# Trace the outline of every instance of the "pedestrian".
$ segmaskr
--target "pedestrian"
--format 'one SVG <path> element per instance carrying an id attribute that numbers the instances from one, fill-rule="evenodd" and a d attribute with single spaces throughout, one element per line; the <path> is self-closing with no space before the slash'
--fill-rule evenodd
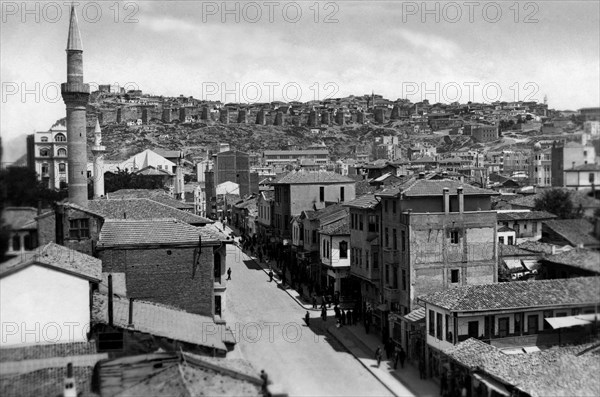
<path id="1" fill-rule="evenodd" d="M 273 271 L 270 269 L 268 274 L 269 278 L 269 282 L 272 282 L 273 280 Z"/>
<path id="2" fill-rule="evenodd" d="M 231 275 L 232 271 L 231 268 L 228 268 L 227 273 L 228 277 L 227 280 L 231 280 Z"/>
<path id="3" fill-rule="evenodd" d="M 375 352 L 375 357 L 377 361 L 377 367 L 379 368 L 382 357 L 382 350 L 380 346 L 378 346 Z"/>
<path id="4" fill-rule="evenodd" d="M 268 376 L 264 370 L 261 370 L 260 378 L 262 379 L 262 387 L 261 387 L 263 395 L 267 395 L 268 393 L 267 387 L 268 383 Z"/>
<path id="5" fill-rule="evenodd" d="M 335 306 L 334 307 L 335 318 L 337 319 L 341 317 L 341 315 L 339 307 L 337 305 Z"/>
<path id="6" fill-rule="evenodd" d="M 448 380 L 447 376 L 446 371 L 444 371 L 441 377 L 440 388 L 440 394 L 441 396 L 445 396 L 447 390 L 448 384 Z"/>
<path id="7" fill-rule="evenodd" d="M 419 371 L 420 379 L 426 379 L 425 368 L 425 361 L 421 358 L 419 361 Z"/>
<path id="8" fill-rule="evenodd" d="M 401 368 L 404 368 L 404 364 L 406 357 L 406 353 L 402 347 L 400 346 L 398 353 L 397 352 L 398 356 L 401 366 Z"/>
<path id="9" fill-rule="evenodd" d="M 317 309 L 317 301 L 316 296 L 313 296 L 312 299 L 313 309 Z"/>
<path id="10" fill-rule="evenodd" d="M 309 326 L 310 320 L 310 315 L 308 311 L 306 311 L 305 320 L 307 326 Z"/>
<path id="11" fill-rule="evenodd" d="M 322 307 L 321 312 L 321 316 L 324 322 L 325 320 L 326 322 L 327 315 L 327 311 L 325 307 Z"/>
<path id="12" fill-rule="evenodd" d="M 341 323 L 342 325 L 346 325 L 346 315 L 344 310 L 341 310 L 341 316 L 340 314 Z"/>

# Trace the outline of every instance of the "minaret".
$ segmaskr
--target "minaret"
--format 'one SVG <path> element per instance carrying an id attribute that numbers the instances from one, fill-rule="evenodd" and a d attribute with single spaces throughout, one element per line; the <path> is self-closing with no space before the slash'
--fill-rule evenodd
<path id="1" fill-rule="evenodd" d="M 102 145 L 102 140 L 100 124 L 98 118 L 97 121 L 94 133 L 94 144 L 91 149 L 94 159 L 93 168 L 94 166 L 94 178 L 93 182 L 94 198 L 99 198 L 105 195 L 104 188 L 104 154 L 106 151 L 106 147 Z"/>
<path id="2" fill-rule="evenodd" d="M 80 206 L 87 207 L 87 163 L 86 140 L 86 107 L 89 97 L 89 85 L 83 83 L 83 74 L 82 45 L 75 8 L 71 5 L 71 12 L 67 48 L 67 82 L 61 85 L 61 93 L 66 106 L 66 118 L 68 153 L 68 179 L 69 201 Z"/>

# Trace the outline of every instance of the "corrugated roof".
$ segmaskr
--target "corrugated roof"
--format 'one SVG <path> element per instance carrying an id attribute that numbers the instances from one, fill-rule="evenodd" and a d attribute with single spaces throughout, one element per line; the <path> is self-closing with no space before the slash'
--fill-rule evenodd
<path id="1" fill-rule="evenodd" d="M 353 183 L 354 180 L 331 171 L 320 170 L 318 171 L 310 171 L 302 169 L 298 171 L 292 171 L 271 183 L 274 184 L 314 184 L 337 183 Z"/>
<path id="2" fill-rule="evenodd" d="M 574 304 L 598 304 L 600 288 L 600 277 L 582 277 L 579 278 L 513 282 L 491 284 L 463 286 L 435 292 L 418 298 L 422 301 L 444 308 L 453 312 L 492 311 L 513 308 L 527 308 Z"/>
<path id="3" fill-rule="evenodd" d="M 97 281 L 101 281 L 102 265 L 100 260 L 93 257 L 54 243 L 49 243 L 40 247 L 33 251 L 24 253 L 1 264 L 0 265 L 0 277 L 4 277 L 28 266 L 33 264 L 37 264 L 45 266 L 74 275 Z"/>
<path id="4" fill-rule="evenodd" d="M 214 244 L 227 238 L 212 225 L 197 227 L 188 224 L 174 219 L 134 220 L 106 220 L 101 231 L 97 248 L 136 245 L 153 245 L 158 244 L 162 245 L 193 244 L 197 244 L 201 235 L 203 244 Z"/>

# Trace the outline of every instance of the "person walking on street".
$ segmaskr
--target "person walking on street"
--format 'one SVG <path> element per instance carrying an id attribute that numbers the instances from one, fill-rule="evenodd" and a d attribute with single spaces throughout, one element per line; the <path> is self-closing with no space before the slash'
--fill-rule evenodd
<path id="1" fill-rule="evenodd" d="M 382 350 L 380 346 L 378 346 L 375 352 L 375 357 L 377 361 L 377 368 L 379 368 L 382 357 Z"/>
<path id="2" fill-rule="evenodd" d="M 305 320 L 307 326 L 309 326 L 310 320 L 310 315 L 308 311 L 306 311 Z"/>
<path id="3" fill-rule="evenodd" d="M 273 280 L 273 272 L 270 268 L 268 275 L 269 275 L 269 282 L 272 282 Z"/>
<path id="4" fill-rule="evenodd" d="M 264 396 L 268 395 L 268 391 L 267 387 L 268 383 L 268 376 L 264 370 L 261 370 L 260 379 L 261 377 L 262 383 L 261 391 Z"/>
<path id="5" fill-rule="evenodd" d="M 227 280 L 231 280 L 231 275 L 232 271 L 231 268 L 228 268 L 227 273 L 228 277 Z"/>
<path id="6" fill-rule="evenodd" d="M 325 307 L 322 307 L 321 312 L 321 316 L 324 322 L 326 321 L 327 315 L 327 311 Z"/>
<path id="7" fill-rule="evenodd" d="M 441 396 L 445 396 L 448 386 L 448 381 L 446 371 L 444 371 L 441 378 L 440 387 L 440 394 Z"/>
<path id="8" fill-rule="evenodd" d="M 397 360 L 399 359 L 401 366 L 401 368 L 404 368 L 404 364 L 406 357 L 406 353 L 402 347 L 400 345 L 399 351 L 398 349 L 397 356 L 398 354 Z"/>
<path id="9" fill-rule="evenodd" d="M 397 369 L 397 365 L 399 360 L 399 349 L 396 347 L 393 354 L 394 355 L 393 368 L 396 369 Z"/>
<path id="10" fill-rule="evenodd" d="M 317 309 L 317 301 L 316 296 L 313 296 L 312 299 L 313 309 Z"/>
<path id="11" fill-rule="evenodd" d="M 341 310 L 341 323 L 342 325 L 346 325 L 346 314 L 344 310 Z"/>

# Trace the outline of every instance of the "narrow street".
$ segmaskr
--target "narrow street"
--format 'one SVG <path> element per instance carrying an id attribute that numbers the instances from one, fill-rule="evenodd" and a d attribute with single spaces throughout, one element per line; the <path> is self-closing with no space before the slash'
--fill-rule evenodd
<path id="1" fill-rule="evenodd" d="M 262 269 L 236 246 L 230 245 L 227 252 L 227 267 L 232 269 L 232 280 L 228 282 L 225 318 L 235 335 L 238 342 L 234 351 L 229 353 L 228 357 L 243 358 L 249 361 L 259 370 L 264 369 L 273 383 L 272 393 L 286 393 L 291 396 L 339 396 L 343 395 L 364 396 L 389 396 L 393 394 L 339 343 L 328 334 L 325 327 L 333 324 L 334 320 L 331 316 L 324 325 L 318 312 L 311 312 L 310 328 L 306 326 L 304 320 L 305 310 L 275 283 L 271 283 Z"/>

